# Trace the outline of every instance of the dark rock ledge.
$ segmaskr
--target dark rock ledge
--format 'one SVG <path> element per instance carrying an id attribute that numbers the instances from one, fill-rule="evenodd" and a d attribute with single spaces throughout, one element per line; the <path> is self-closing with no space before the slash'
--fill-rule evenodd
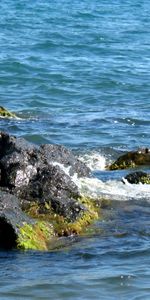
<path id="1" fill-rule="evenodd" d="M 145 149 L 140 149 L 136 151 L 131 151 L 126 153 L 121 156 L 113 163 L 109 166 L 108 167 L 109 170 L 115 170 L 131 168 L 137 167 L 139 166 L 150 165 L 150 149 L 148 148 L 143 148 Z"/>
<path id="2" fill-rule="evenodd" d="M 90 176 L 90 171 L 86 165 L 75 157 L 71 151 L 60 145 L 44 145 L 37 147 L 29 143 L 21 138 L 17 138 L 6 133 L 0 131 L 0 248 L 13 248 L 30 249 L 47 250 L 50 240 L 55 236 L 67 236 L 71 234 L 79 234 L 94 220 L 98 218 L 100 202 L 96 202 L 81 196 L 77 186 L 71 179 L 71 175 L 77 173 L 79 177 Z M 68 171 L 65 173 L 65 167 Z"/>

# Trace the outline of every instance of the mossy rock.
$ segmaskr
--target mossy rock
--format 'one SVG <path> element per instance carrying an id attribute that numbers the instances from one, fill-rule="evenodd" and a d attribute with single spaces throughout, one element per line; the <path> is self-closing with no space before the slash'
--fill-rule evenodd
<path id="1" fill-rule="evenodd" d="M 141 177 L 140 182 L 143 184 L 150 184 L 150 174 L 149 176 L 145 176 Z"/>
<path id="2" fill-rule="evenodd" d="M 112 164 L 107 168 L 110 170 L 117 170 L 122 169 L 133 168 L 142 165 L 150 165 L 150 152 L 148 148 L 147 148 L 137 151 L 129 152 L 121 156 Z"/>
<path id="3" fill-rule="evenodd" d="M 55 213 L 51 208 L 50 202 L 46 202 L 43 207 L 39 204 L 35 202 L 30 206 L 26 209 L 26 213 L 36 221 L 35 225 L 31 225 L 25 224 L 20 230 L 20 235 L 17 242 L 19 248 L 26 249 L 43 250 L 47 250 L 47 244 L 51 241 L 54 236 L 57 237 L 67 236 L 80 234 L 86 230 L 86 228 L 100 217 L 100 211 L 101 201 L 94 201 L 93 199 L 82 197 L 81 196 L 78 200 L 85 208 L 79 215 L 77 219 L 73 222 L 70 222 L 64 217 Z"/>
<path id="4" fill-rule="evenodd" d="M 42 221 L 38 221 L 33 225 L 25 223 L 21 228 L 20 226 L 19 230 L 20 232 L 17 239 L 17 248 L 26 250 L 30 249 L 35 250 L 48 250 L 48 246 L 47 245 L 49 241 L 54 234 L 52 225 L 50 223 Z"/>
<path id="5" fill-rule="evenodd" d="M 16 118 L 16 115 L 15 114 L 10 112 L 6 109 L 4 107 L 0 106 L 0 117 L 11 118 Z"/>
<path id="6" fill-rule="evenodd" d="M 86 229 L 89 226 L 100 217 L 100 205 L 95 204 L 93 199 L 87 198 L 82 198 L 79 200 L 86 208 L 86 210 L 82 211 L 82 212 L 77 219 L 73 222 L 67 222 L 67 220 L 62 217 L 57 215 L 55 220 L 56 220 L 54 227 L 55 230 L 57 235 L 59 236 L 63 236 L 76 235 L 83 233 Z"/>

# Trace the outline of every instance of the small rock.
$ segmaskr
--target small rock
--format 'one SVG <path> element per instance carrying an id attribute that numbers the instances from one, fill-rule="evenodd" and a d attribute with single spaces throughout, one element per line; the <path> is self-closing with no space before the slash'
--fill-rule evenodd
<path id="1" fill-rule="evenodd" d="M 129 183 L 134 184 L 140 184 L 138 183 L 146 184 L 150 184 L 150 174 L 146 173 L 147 172 L 138 171 L 136 172 L 134 172 L 129 174 L 122 179 L 123 183 L 125 183 L 126 179 Z"/>

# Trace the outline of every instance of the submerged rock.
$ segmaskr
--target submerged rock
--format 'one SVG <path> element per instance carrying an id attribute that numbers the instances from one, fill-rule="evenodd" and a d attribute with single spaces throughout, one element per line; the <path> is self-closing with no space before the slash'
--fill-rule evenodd
<path id="1" fill-rule="evenodd" d="M 10 112 L 6 109 L 4 107 L 0 106 L 0 117 L 11 118 L 16 118 L 16 115 L 15 114 Z"/>
<path id="2" fill-rule="evenodd" d="M 143 149 L 136 151 L 129 152 L 121 156 L 112 164 L 108 167 L 109 169 L 110 170 L 114 170 L 130 168 L 136 167 L 142 165 L 150 165 L 150 152 L 148 148 L 144 148 L 146 149 Z"/>
<path id="3" fill-rule="evenodd" d="M 123 178 L 122 182 L 123 181 L 124 184 L 127 181 L 132 184 L 137 184 L 141 183 L 144 184 L 150 184 L 150 174 L 146 173 L 147 172 L 137 171 L 138 172 L 134 172 L 129 174 Z"/>
<path id="4" fill-rule="evenodd" d="M 85 227 L 98 217 L 97 206 L 93 205 L 91 201 L 83 199 L 79 192 L 77 185 L 72 180 L 71 175 L 76 173 L 79 176 L 85 176 L 89 175 L 89 170 L 86 165 L 78 160 L 71 151 L 62 146 L 56 145 L 45 145 L 38 147 L 27 142 L 21 138 L 17 138 L 2 132 L 0 134 L 0 176 L 1 206 L 0 222 L 1 226 L 0 237 L 0 246 L 12 247 L 14 246 L 25 249 L 37 249 L 46 250 L 49 239 L 55 235 L 61 235 L 78 234 Z M 11 242 L 7 244 L 7 239 L 3 238 L 8 231 L 8 235 L 13 235 L 9 239 Z"/>

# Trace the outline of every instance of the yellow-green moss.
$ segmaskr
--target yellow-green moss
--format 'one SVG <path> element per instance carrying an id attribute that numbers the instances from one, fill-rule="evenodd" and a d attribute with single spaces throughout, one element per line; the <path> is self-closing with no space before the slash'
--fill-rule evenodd
<path id="1" fill-rule="evenodd" d="M 29 206 L 26 206 L 25 212 L 30 216 L 34 218 L 38 217 L 39 216 L 40 204 L 39 206 L 38 202 L 32 202 L 27 205 Z"/>
<path id="2" fill-rule="evenodd" d="M 109 166 L 108 167 L 109 170 L 116 170 L 121 169 L 132 168 L 136 167 L 140 165 L 149 165 L 150 163 L 150 154 L 149 149 L 145 148 L 138 151 L 134 151 L 128 152 L 125 154 L 121 156 L 113 163 Z"/>
<path id="3" fill-rule="evenodd" d="M 123 161 L 121 162 L 116 162 L 109 166 L 109 170 L 116 170 L 123 169 L 132 168 L 136 167 L 136 166 L 135 162 L 131 161 Z"/>
<path id="4" fill-rule="evenodd" d="M 32 203 L 32 205 L 28 208 L 27 213 L 30 217 L 43 221 L 49 222 L 53 227 L 54 232 L 55 236 L 68 236 L 74 234 L 79 234 L 87 228 L 87 226 L 91 224 L 93 222 L 98 219 L 100 212 L 100 208 L 101 202 L 99 202 L 89 198 L 82 197 L 78 199 L 78 202 L 82 204 L 85 208 L 79 215 L 77 219 L 73 222 L 70 222 L 64 217 L 55 213 L 51 208 L 51 207 L 50 203 L 46 203 L 42 208 L 36 203 Z"/>
<path id="5" fill-rule="evenodd" d="M 87 210 L 83 212 L 82 213 L 74 222 L 67 222 L 65 218 L 61 216 L 56 215 L 55 218 L 55 220 L 53 220 L 54 227 L 56 235 L 61 236 L 68 236 L 74 234 L 74 235 L 79 234 L 80 234 L 91 224 L 96 220 L 98 219 L 98 213 L 95 211 L 91 211 Z"/>
<path id="6" fill-rule="evenodd" d="M 87 210 L 88 211 L 85 211 L 79 219 L 72 223 L 68 224 L 68 229 L 69 229 L 71 233 L 78 234 L 79 234 L 84 231 L 87 227 L 88 226 L 98 219 L 98 213 L 96 211 L 92 211 L 91 209 L 91 211 Z"/>
<path id="7" fill-rule="evenodd" d="M 143 176 L 142 178 L 141 176 L 140 182 L 143 184 L 150 184 L 150 177 L 148 176 Z"/>
<path id="8" fill-rule="evenodd" d="M 0 117 L 12 118 L 16 118 L 16 115 L 15 114 L 10 112 L 6 109 L 4 107 L 0 106 Z"/>
<path id="9" fill-rule="evenodd" d="M 47 222 L 41 221 L 39 221 L 33 225 L 25 223 L 20 229 L 19 227 L 20 232 L 17 241 L 17 246 L 18 248 L 28 250 L 26 249 L 39 250 L 47 250 L 47 244 L 50 239 L 53 235 L 53 228 L 51 224 Z"/>

